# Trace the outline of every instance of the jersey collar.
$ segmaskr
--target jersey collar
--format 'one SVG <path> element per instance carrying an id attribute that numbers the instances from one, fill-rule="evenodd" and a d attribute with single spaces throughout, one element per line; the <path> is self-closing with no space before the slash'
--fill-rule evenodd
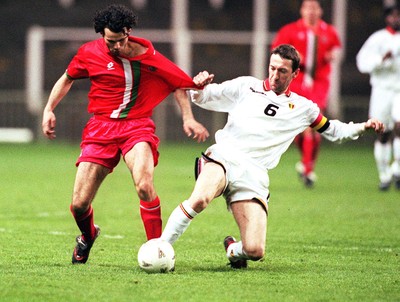
<path id="1" fill-rule="evenodd" d="M 389 33 L 394 34 L 396 34 L 396 32 L 392 27 L 388 26 L 387 25 L 386 29 Z"/>
<path id="2" fill-rule="evenodd" d="M 263 87 L 265 91 L 271 91 L 268 79 L 265 79 L 263 82 Z M 289 90 L 289 86 L 284 93 L 287 97 L 290 97 L 291 93 L 290 88 Z"/>

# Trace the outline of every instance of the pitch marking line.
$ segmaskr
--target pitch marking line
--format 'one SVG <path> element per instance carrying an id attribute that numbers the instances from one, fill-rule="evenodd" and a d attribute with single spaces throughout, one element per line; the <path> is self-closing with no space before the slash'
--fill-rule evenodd
<path id="1" fill-rule="evenodd" d="M 73 236 L 73 234 L 65 232 L 56 231 L 52 231 L 48 233 L 51 235 L 60 236 Z M 122 239 L 126 238 L 122 235 L 104 235 L 101 237 L 105 238 L 110 239 Z M 2 231 L 1 228 L 0 231 Z"/>
<path id="2" fill-rule="evenodd" d="M 376 247 L 376 248 L 356 247 L 341 247 L 323 246 L 303 246 L 303 248 L 313 250 L 333 249 L 347 250 L 350 251 L 369 251 L 386 252 L 390 253 L 394 251 L 394 249 L 399 249 L 397 248 L 382 248 Z"/>

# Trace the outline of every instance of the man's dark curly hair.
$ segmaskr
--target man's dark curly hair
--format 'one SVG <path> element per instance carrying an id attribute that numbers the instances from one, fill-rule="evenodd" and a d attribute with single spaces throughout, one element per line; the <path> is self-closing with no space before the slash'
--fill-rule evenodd
<path id="1" fill-rule="evenodd" d="M 107 28 L 115 33 L 120 33 L 125 31 L 124 27 L 125 28 L 130 29 L 137 25 L 137 17 L 132 10 L 128 9 L 126 6 L 117 4 L 112 4 L 101 10 L 98 10 L 95 14 L 93 21 L 94 28 L 96 33 L 104 34 L 104 29 Z"/>

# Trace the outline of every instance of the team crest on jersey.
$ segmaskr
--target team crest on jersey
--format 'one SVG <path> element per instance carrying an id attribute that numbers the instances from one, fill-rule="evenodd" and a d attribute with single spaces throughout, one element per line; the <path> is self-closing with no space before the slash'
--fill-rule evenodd
<path id="1" fill-rule="evenodd" d="M 114 70 L 115 69 L 114 64 L 113 62 L 109 62 L 107 65 L 107 70 Z"/>
<path id="2" fill-rule="evenodd" d="M 149 71 L 153 72 L 157 71 L 157 68 L 153 66 L 149 66 L 148 69 Z"/>
<path id="3" fill-rule="evenodd" d="M 295 105 L 293 103 L 289 103 L 289 107 L 290 109 L 294 109 Z"/>

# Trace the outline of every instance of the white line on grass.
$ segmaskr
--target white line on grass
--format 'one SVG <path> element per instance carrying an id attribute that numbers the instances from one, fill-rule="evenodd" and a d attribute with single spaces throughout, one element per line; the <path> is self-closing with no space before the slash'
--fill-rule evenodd
<path id="1" fill-rule="evenodd" d="M 56 217 L 61 217 L 59 216 L 63 217 L 69 214 L 65 214 L 67 213 L 63 211 L 64 212 L 58 211 L 60 212 L 51 212 L 53 213 L 45 212 L 40 212 L 35 215 L 38 217 L 51 217 L 49 216 Z"/>
<path id="2" fill-rule="evenodd" d="M 362 251 L 369 250 L 381 252 L 386 252 L 390 253 L 393 252 L 393 248 L 385 248 L 377 247 L 373 248 L 365 247 L 356 247 L 358 246 L 350 247 L 341 247 L 323 246 L 303 246 L 303 248 L 308 249 L 315 250 L 332 249 L 336 249 L 352 251 Z"/>
<path id="3" fill-rule="evenodd" d="M 122 235 L 104 235 L 104 238 L 113 239 L 122 239 L 125 237 Z"/>
<path id="4" fill-rule="evenodd" d="M 61 236 L 67 235 L 71 235 L 65 232 L 53 231 L 52 231 L 48 233 L 51 235 L 55 235 L 58 236 L 63 235 Z"/>
<path id="5" fill-rule="evenodd" d="M 50 235 L 61 236 L 72 236 L 72 234 L 70 233 L 58 231 L 53 231 L 49 232 Z M 110 239 L 124 239 L 124 236 L 122 235 L 104 235 L 101 237 L 105 238 Z M 1 228 L 0 230 L 1 232 Z"/>

